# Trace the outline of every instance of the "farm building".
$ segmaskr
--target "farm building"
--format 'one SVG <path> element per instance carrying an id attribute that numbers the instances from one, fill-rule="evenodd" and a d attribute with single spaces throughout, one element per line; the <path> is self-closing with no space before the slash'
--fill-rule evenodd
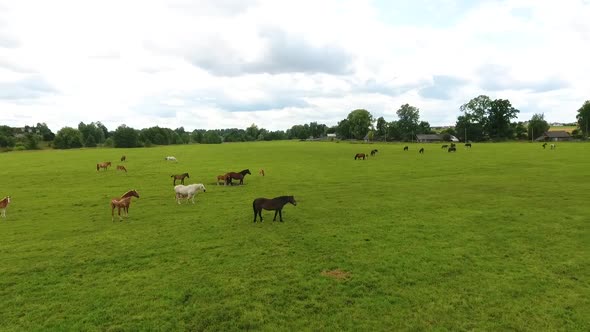
<path id="1" fill-rule="evenodd" d="M 565 131 L 546 131 L 540 136 L 535 140 L 538 141 L 567 141 L 571 140 L 571 137 L 569 133 Z"/>
<path id="2" fill-rule="evenodd" d="M 417 134 L 416 136 L 417 142 L 425 143 L 432 142 L 440 142 L 444 141 L 443 139 L 444 135 L 438 134 Z M 458 142 L 459 141 L 455 136 L 451 135 L 450 136 L 450 140 L 454 142 Z"/>

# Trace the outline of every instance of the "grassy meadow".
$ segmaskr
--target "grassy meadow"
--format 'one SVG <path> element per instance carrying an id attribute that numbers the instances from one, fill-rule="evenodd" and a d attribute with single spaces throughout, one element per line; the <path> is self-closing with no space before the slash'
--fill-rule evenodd
<path id="1" fill-rule="evenodd" d="M 13 201 L 0 225 L 0 331 L 62 330 L 318 330 L 449 330 L 590 331 L 590 204 L 589 199 L 590 143 L 558 143 L 557 150 L 543 149 L 539 143 L 473 144 L 471 151 L 459 146 L 457 153 L 448 153 L 437 144 L 411 144 L 407 153 L 400 144 L 361 144 L 310 142 L 257 142 L 214 145 L 193 145 L 130 149 L 102 149 L 25 151 L 0 154 L 0 198 L 10 194 Z M 272 222 L 273 212 L 263 211 L 264 222 L 253 224 L 252 200 L 257 197 L 273 197 L 293 194 L 299 205 L 285 205 L 282 223 Z M 187 183 L 204 183 L 208 192 L 198 194 L 195 204 L 175 204 L 171 174 L 189 172 Z M 135 188 L 142 198 L 133 200 L 128 220 L 111 222 L 109 200 Z M 215 179 L 218 174 L 250 168 L 244 186 L 216 186 Z M 367 160 L 353 160 L 354 153 L 379 149 L 378 155 Z M 128 173 L 114 171 L 121 155 L 126 154 Z M 95 164 L 111 160 L 114 167 L 97 173 Z M 166 155 L 176 155 L 178 163 L 163 161 Z M 257 174 L 261 167 L 267 174 L 263 177 Z M 425 146 L 423 156 L 416 151 Z"/>

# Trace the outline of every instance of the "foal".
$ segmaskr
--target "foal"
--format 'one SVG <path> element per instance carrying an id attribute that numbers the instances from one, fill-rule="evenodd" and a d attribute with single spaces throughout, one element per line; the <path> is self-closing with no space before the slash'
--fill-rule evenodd
<path id="1" fill-rule="evenodd" d="M 115 169 L 127 172 L 126 168 L 125 167 L 121 165 L 117 165 L 117 168 Z"/>
<path id="2" fill-rule="evenodd" d="M 189 174 L 187 173 L 182 173 L 184 174 L 172 175 L 171 176 L 173 179 L 174 177 L 173 181 L 173 185 L 175 185 L 175 181 L 179 179 L 184 186 L 184 179 L 186 178 L 190 178 Z"/>
<path id="3" fill-rule="evenodd" d="M 114 210 L 116 206 L 118 209 L 118 213 L 120 221 L 121 221 L 121 210 L 122 208 L 124 212 L 126 217 L 128 216 L 129 207 L 131 202 L 131 198 L 134 197 L 139 198 L 139 195 L 136 190 L 130 190 L 124 194 L 119 198 L 113 198 L 110 203 L 110 204 L 112 211 L 112 221 L 114 221 Z"/>
<path id="4" fill-rule="evenodd" d="M 1 210 L 0 217 L 6 218 L 6 210 L 11 201 L 10 196 L 7 196 L 0 200 L 0 212 Z"/>

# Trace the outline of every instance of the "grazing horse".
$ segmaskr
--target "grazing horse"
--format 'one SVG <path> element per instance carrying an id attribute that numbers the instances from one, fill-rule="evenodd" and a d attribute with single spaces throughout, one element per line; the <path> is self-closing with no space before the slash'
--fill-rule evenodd
<path id="1" fill-rule="evenodd" d="M 445 144 L 441 146 L 441 149 L 445 149 L 449 147 L 447 146 L 449 145 Z"/>
<path id="2" fill-rule="evenodd" d="M 122 162 L 126 161 L 126 157 L 127 156 L 123 155 L 120 160 Z"/>
<path id="3" fill-rule="evenodd" d="M 264 169 L 260 169 L 259 171 L 259 175 L 265 176 L 265 172 Z"/>
<path id="4" fill-rule="evenodd" d="M 406 145 L 403 149 L 404 151 L 408 151 L 409 147 L 407 146 Z"/>
<path id="5" fill-rule="evenodd" d="M 551 144 L 550 146 L 550 150 L 551 148 L 552 150 L 556 148 L 556 144 Z"/>
<path id="6" fill-rule="evenodd" d="M 184 186 L 184 179 L 186 178 L 190 178 L 189 174 L 187 173 L 182 173 L 184 174 L 172 175 L 171 176 L 173 179 L 173 185 L 175 185 L 175 181 L 179 179 Z"/>
<path id="7" fill-rule="evenodd" d="M 168 156 L 163 159 L 169 161 L 173 161 L 177 162 L 177 159 L 173 156 Z"/>
<path id="8" fill-rule="evenodd" d="M 448 150 L 448 152 L 456 152 L 456 147 L 449 147 Z"/>
<path id="9" fill-rule="evenodd" d="M 276 221 L 277 214 L 279 214 L 280 222 L 283 222 L 282 215 L 282 209 L 286 203 L 290 203 L 296 206 L 297 202 L 295 201 L 294 196 L 281 196 L 272 199 L 264 198 L 257 198 L 253 201 L 254 221 L 256 223 L 257 215 L 260 216 L 260 222 L 263 222 L 262 213 L 261 215 L 262 209 L 269 210 L 275 210 L 275 214 L 273 220 Z"/>
<path id="10" fill-rule="evenodd" d="M 118 207 L 118 212 L 119 220 L 122 221 L 121 214 L 121 210 L 122 208 L 125 214 L 125 217 L 129 217 L 128 216 L 129 207 L 131 203 L 131 198 L 134 197 L 139 198 L 139 195 L 136 190 L 130 190 L 124 194 L 119 198 L 114 198 L 112 199 L 110 204 L 112 211 L 112 221 L 114 221 L 114 209 Z"/>
<path id="11" fill-rule="evenodd" d="M 465 146 L 465 148 L 471 148 L 472 146 L 472 144 L 470 143 L 466 143 Z"/>
<path id="12" fill-rule="evenodd" d="M 245 169 L 238 173 L 234 172 L 230 172 L 225 174 L 226 178 L 226 184 L 232 185 L 232 179 L 240 180 L 239 184 L 242 186 L 245 175 L 250 174 L 252 173 L 248 170 L 250 169 Z"/>
<path id="13" fill-rule="evenodd" d="M 206 187 L 202 184 L 191 184 L 187 186 L 182 185 L 178 185 L 174 187 L 175 193 L 175 197 L 178 204 L 181 204 L 180 201 L 181 198 L 186 198 L 187 203 L 189 199 L 192 199 L 193 204 L 195 203 L 194 199 L 198 191 L 201 190 L 206 193 Z"/>
<path id="14" fill-rule="evenodd" d="M 217 178 L 217 185 L 219 185 L 219 182 L 222 181 L 226 186 L 226 182 L 227 178 L 225 174 L 223 175 L 218 175 Z"/>
<path id="15" fill-rule="evenodd" d="M 424 152 L 424 148 L 421 148 L 419 151 L 420 154 L 423 154 Z"/>
<path id="16" fill-rule="evenodd" d="M 101 169 L 99 168 L 104 168 L 106 171 L 110 165 L 111 167 L 111 163 L 110 161 L 108 162 L 98 163 L 96 166 L 98 172 Z"/>
<path id="17" fill-rule="evenodd" d="M 546 142 L 543 144 L 542 145 L 543 149 L 545 149 L 547 144 Z"/>
<path id="18" fill-rule="evenodd" d="M 376 149 L 372 150 L 371 150 L 370 154 L 371 156 L 375 156 L 375 154 L 379 151 Z"/>
<path id="19" fill-rule="evenodd" d="M 127 172 L 126 168 L 124 167 L 126 166 L 118 165 L 117 165 L 116 169 L 119 170 Z"/>
<path id="20" fill-rule="evenodd" d="M 10 196 L 7 196 L 0 200 L 0 217 L 6 218 L 6 210 L 11 201 L 11 200 Z"/>
<path id="21" fill-rule="evenodd" d="M 359 160 L 362 158 L 364 161 L 366 158 L 368 156 L 364 153 L 357 153 L 354 158 L 354 160 L 360 159 Z"/>

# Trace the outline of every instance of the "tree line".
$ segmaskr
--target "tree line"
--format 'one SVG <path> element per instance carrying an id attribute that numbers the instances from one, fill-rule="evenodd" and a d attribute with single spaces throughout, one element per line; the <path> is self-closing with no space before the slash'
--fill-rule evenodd
<path id="1" fill-rule="evenodd" d="M 0 148 L 7 150 L 39 149 L 41 142 L 56 149 L 62 149 L 103 146 L 124 148 L 131 147 L 147 147 L 155 145 L 189 144 L 189 143 L 214 144 L 225 142 L 269 141 L 274 140 L 320 138 L 330 134 L 336 134 L 339 139 L 360 139 L 386 141 L 411 141 L 419 134 L 434 134 L 429 123 L 420 119 L 420 109 L 405 103 L 396 112 L 397 120 L 388 121 L 381 117 L 375 119 L 370 112 L 364 109 L 357 109 L 350 112 L 347 117 L 331 127 L 316 122 L 300 125 L 295 125 L 285 131 L 270 131 L 253 124 L 245 129 L 234 128 L 209 130 L 198 129 L 188 132 L 183 127 L 172 129 L 157 126 L 136 130 L 123 124 L 111 132 L 100 122 L 80 123 L 77 128 L 64 127 L 54 134 L 44 122 L 22 128 L 13 128 L 0 124 Z M 492 141 L 533 139 L 538 137 L 550 128 L 543 114 L 534 114 L 528 122 L 513 122 L 519 112 L 507 99 L 492 99 L 484 95 L 480 95 L 461 106 L 459 115 L 454 126 L 440 131 L 444 138 L 448 138 L 452 135 L 462 140 L 477 141 Z M 588 137 L 590 114 L 590 100 L 584 103 L 576 116 L 578 128 L 571 133 L 576 138 Z"/>

